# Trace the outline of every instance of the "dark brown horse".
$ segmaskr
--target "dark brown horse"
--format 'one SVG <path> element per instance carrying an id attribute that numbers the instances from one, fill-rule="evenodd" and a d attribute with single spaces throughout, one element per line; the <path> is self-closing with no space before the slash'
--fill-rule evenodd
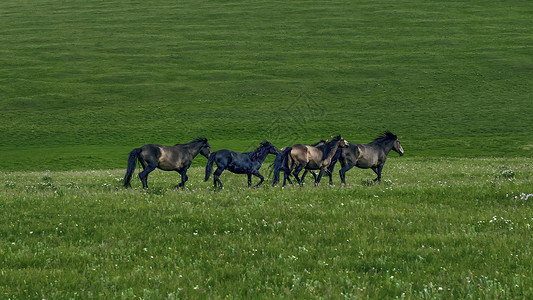
<path id="1" fill-rule="evenodd" d="M 280 171 L 284 171 L 284 187 L 289 176 L 290 170 L 300 186 L 304 183 L 298 176 L 299 172 L 303 170 L 320 170 L 319 174 L 315 180 L 315 185 L 318 185 L 324 172 L 326 172 L 331 178 L 331 175 L 328 169 L 334 155 L 339 147 L 344 147 L 348 144 L 340 135 L 333 138 L 330 142 L 318 147 L 311 146 L 309 145 L 297 144 L 291 147 L 287 147 L 282 153 L 277 156 L 274 162 L 274 170 L 273 187 L 279 182 L 279 175 Z"/>
<path id="2" fill-rule="evenodd" d="M 378 176 L 373 180 L 375 181 L 381 182 L 381 175 L 383 167 L 387 158 L 388 153 L 392 150 L 396 151 L 401 156 L 403 156 L 404 151 L 396 135 L 386 130 L 383 135 L 377 138 L 369 144 L 361 144 L 351 143 L 345 148 L 341 149 L 339 160 L 341 164 L 341 168 L 339 172 L 342 184 L 345 185 L 345 173 L 353 167 L 355 166 L 364 169 L 371 168 Z M 334 161 L 330 167 L 330 171 L 332 171 L 335 163 Z"/>
<path id="3" fill-rule="evenodd" d="M 188 178 L 186 173 L 191 164 L 192 160 L 199 154 L 208 158 L 211 152 L 211 149 L 206 138 L 198 138 L 186 144 L 177 144 L 173 146 L 168 146 L 149 144 L 132 150 L 129 157 L 127 171 L 124 178 L 124 186 L 129 188 L 132 175 L 135 169 L 136 159 L 140 162 L 144 170 L 138 174 L 144 189 L 148 189 L 147 180 L 148 174 L 157 168 L 166 171 L 177 171 L 181 176 L 181 183 L 175 186 L 175 188 L 183 188 Z"/>

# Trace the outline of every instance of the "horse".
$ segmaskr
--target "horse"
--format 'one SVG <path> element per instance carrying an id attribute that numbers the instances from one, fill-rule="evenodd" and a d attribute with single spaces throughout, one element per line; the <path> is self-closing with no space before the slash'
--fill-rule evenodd
<path id="1" fill-rule="evenodd" d="M 259 187 L 264 181 L 264 177 L 259 172 L 260 167 L 268 154 L 278 154 L 280 152 L 274 145 L 267 141 L 263 141 L 258 148 L 251 152 L 241 153 L 225 149 L 214 152 L 209 156 L 205 171 L 205 181 L 208 180 L 212 172 L 214 161 L 217 166 L 217 168 L 213 175 L 214 179 L 214 188 L 217 189 L 217 183 L 223 190 L 223 186 L 219 178 L 222 173 L 225 169 L 237 174 L 247 174 L 248 178 L 248 187 L 250 187 L 252 183 L 252 175 L 260 178 L 260 182 L 253 187 L 255 188 Z"/>
<path id="2" fill-rule="evenodd" d="M 136 159 L 142 165 L 143 171 L 139 173 L 139 177 L 142 183 L 144 189 L 148 189 L 147 178 L 149 173 L 158 168 L 165 171 L 177 171 L 181 176 L 181 182 L 174 188 L 184 188 L 185 183 L 188 179 L 186 173 L 191 164 L 193 159 L 199 154 L 203 155 L 204 157 L 208 158 L 211 152 L 210 146 L 206 138 L 198 138 L 186 144 L 177 144 L 173 146 L 168 146 L 152 144 L 148 144 L 132 150 L 129 156 L 127 170 L 124 179 L 124 187 L 131 187 L 130 181 L 136 165 Z"/>
<path id="3" fill-rule="evenodd" d="M 323 140 L 323 139 L 318 142 L 310 145 L 308 146 L 311 146 L 318 147 L 323 145 L 329 141 L 327 140 Z M 302 181 L 303 181 L 307 173 L 310 171 L 316 181 L 317 175 L 317 174 L 310 170 L 305 169 L 304 173 L 302 176 Z M 284 182 L 285 180 L 288 181 L 292 186 L 292 181 L 291 181 L 289 176 L 285 177 L 284 178 Z M 287 165 L 291 165 L 292 164 L 292 160 L 290 156 L 288 157 L 289 161 L 288 160 Z M 288 147 L 284 147 L 279 150 L 282 152 Z M 286 172 L 290 172 L 290 170 L 284 168 L 283 171 Z M 273 167 L 273 163 L 272 166 L 270 167 Z M 285 181 L 284 184 L 285 186 Z"/>
<path id="4" fill-rule="evenodd" d="M 308 145 L 298 144 L 288 147 L 280 154 L 276 158 L 274 162 L 274 171 L 273 186 L 277 185 L 279 181 L 279 174 L 282 169 L 284 172 L 284 180 L 283 187 L 284 187 L 291 171 L 299 184 L 303 186 L 303 182 L 298 176 L 299 172 L 304 169 L 307 170 L 320 170 L 318 177 L 315 180 L 315 185 L 318 185 L 324 172 L 326 172 L 330 177 L 330 183 L 331 181 L 331 174 L 328 169 L 334 155 L 339 147 L 345 147 L 348 143 L 340 136 L 333 137 L 332 141 L 328 142 L 321 146 L 317 147 Z"/>
<path id="5" fill-rule="evenodd" d="M 373 181 L 381 182 L 381 173 L 389 152 L 393 150 L 401 156 L 405 154 L 398 137 L 390 131 L 385 131 L 383 135 L 375 139 L 371 143 L 365 144 L 349 143 L 348 146 L 342 149 L 338 159 L 341 164 L 341 168 L 339 171 L 340 178 L 343 186 L 345 185 L 345 173 L 353 167 L 355 166 L 359 168 L 366 169 L 370 168 L 375 172 L 377 176 Z M 330 166 L 330 171 L 332 171 L 336 161 L 334 161 Z"/>

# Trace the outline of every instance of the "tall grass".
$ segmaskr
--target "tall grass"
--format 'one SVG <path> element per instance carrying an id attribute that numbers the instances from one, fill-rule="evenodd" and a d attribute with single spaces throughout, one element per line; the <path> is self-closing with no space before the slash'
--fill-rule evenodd
<path id="1" fill-rule="evenodd" d="M 336 186 L 272 188 L 268 183 L 256 190 L 246 188 L 246 176 L 224 173 L 221 179 L 225 184 L 226 190 L 214 193 L 211 182 L 202 182 L 203 168 L 192 168 L 185 191 L 173 191 L 178 174 L 156 170 L 149 178 L 150 189 L 144 192 L 135 178 L 133 189 L 122 189 L 123 170 L 69 172 L 1 173 L 0 178 L 0 288 L 3 298 L 190 298 L 396 298 L 529 298 L 533 296 L 533 286 L 530 271 L 532 263 L 532 161 L 528 159 L 417 159 L 391 157 L 384 170 L 383 181 L 380 185 L 371 184 L 372 171 L 354 169 L 347 173 L 347 188 Z"/>

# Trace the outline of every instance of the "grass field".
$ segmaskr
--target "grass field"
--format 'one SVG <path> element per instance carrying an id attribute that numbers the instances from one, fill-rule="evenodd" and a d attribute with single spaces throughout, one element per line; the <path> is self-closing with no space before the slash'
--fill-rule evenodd
<path id="1" fill-rule="evenodd" d="M 471 157 L 488 156 L 532 157 L 533 142 L 531 135 L 533 109 L 532 6 L 530 1 L 483 1 L 455 2 L 427 1 L 216 1 L 70 1 L 66 3 L 53 0 L 25 1 L 4 0 L 0 4 L 0 55 L 0 133 L 0 168 L 4 170 L 77 170 L 122 168 L 128 151 L 147 143 L 171 144 L 187 142 L 198 136 L 208 137 L 214 149 L 229 148 L 245 152 L 266 138 L 279 147 L 298 142 L 311 143 L 340 133 L 352 142 L 367 142 L 386 129 L 396 133 L 411 156 Z"/>
<path id="2" fill-rule="evenodd" d="M 433 299 L 472 298 L 533 298 L 532 262 L 533 90 L 533 6 L 531 1 L 215 1 L 112 1 L 2 0 L 0 8 L 0 299 L 121 298 L 125 299 L 286 298 L 429 298 Z M 266 139 L 280 148 L 296 143 L 312 143 L 339 133 L 350 142 L 367 143 L 387 129 L 399 136 L 406 154 L 402 159 L 393 152 L 384 169 L 382 185 L 371 185 L 372 171 L 352 170 L 347 173 L 348 187 L 271 188 L 268 180 L 260 190 L 246 189 L 246 177 L 224 173 L 221 179 L 227 189 L 214 193 L 209 182 L 202 182 L 205 158 L 195 158 L 185 191 L 171 190 L 180 178 L 176 173 L 156 171 L 149 176 L 150 190 L 142 191 L 136 177 L 130 190 L 121 189 L 129 150 L 148 143 L 167 144 L 186 143 L 199 136 L 207 137 L 214 151 L 224 148 L 247 152 Z"/>
<path id="3" fill-rule="evenodd" d="M 133 182 L 134 188 L 127 190 L 120 187 L 124 170 L 68 172 L 4 173 L 0 175 L 0 232 L 2 239 L 0 250 L 1 298 L 142 298 L 146 299 L 221 298 L 413 298 L 440 299 L 461 298 L 504 299 L 533 297 L 533 284 L 530 268 L 533 263 L 531 186 L 533 161 L 528 159 L 414 159 L 391 158 L 384 172 L 384 182 L 380 185 L 368 184 L 374 175 L 368 170 L 354 170 L 347 173 L 347 188 L 336 186 L 272 188 L 267 184 L 256 190 L 246 188 L 246 175 L 222 174 L 226 189 L 220 192 L 211 191 L 211 181 L 203 182 L 203 168 L 193 168 L 186 189 L 178 192 L 172 189 L 178 179 L 177 173 L 155 171 L 150 179 L 151 189 L 142 192 L 139 180 Z"/>

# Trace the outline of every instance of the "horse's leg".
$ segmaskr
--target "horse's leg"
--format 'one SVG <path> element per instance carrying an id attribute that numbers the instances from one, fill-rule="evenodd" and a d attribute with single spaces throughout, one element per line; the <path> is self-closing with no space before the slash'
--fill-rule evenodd
<path id="1" fill-rule="evenodd" d="M 147 165 L 142 172 L 139 173 L 139 177 L 143 185 L 143 189 L 148 189 L 147 180 L 148 174 L 154 170 L 156 169 L 156 165 L 152 164 L 151 165 Z"/>
<path id="2" fill-rule="evenodd" d="M 283 186 L 281 187 L 285 187 L 287 180 L 292 186 L 292 183 L 289 177 L 290 175 L 290 171 L 284 171 L 284 175 Z"/>
<path id="3" fill-rule="evenodd" d="M 309 171 L 306 169 L 305 168 L 303 175 L 302 173 L 302 177 L 300 179 L 302 182 L 303 183 L 307 174 Z"/>
<path id="4" fill-rule="evenodd" d="M 186 168 L 179 171 L 178 172 L 181 176 L 181 183 L 175 186 L 175 189 L 180 188 L 184 189 L 185 184 L 188 179 L 188 178 L 187 174 L 186 176 L 187 168 Z"/>
<path id="5" fill-rule="evenodd" d="M 327 173 L 329 177 L 329 185 L 332 186 L 333 186 L 332 177 L 333 172 L 334 168 L 334 164 L 330 164 L 330 165 L 327 169 Z"/>
<path id="6" fill-rule="evenodd" d="M 247 173 L 248 181 L 248 187 L 250 187 L 252 182 L 252 175 L 250 172 L 248 175 Z"/>
<path id="7" fill-rule="evenodd" d="M 372 168 L 375 173 L 377 174 L 377 178 L 374 179 L 374 182 L 376 182 L 376 181 L 380 183 L 381 181 L 381 175 L 383 167 L 383 165 L 379 165 L 376 167 Z"/>
<path id="8" fill-rule="evenodd" d="M 264 178 L 259 172 L 259 171 L 255 170 L 257 171 L 255 171 L 251 174 L 249 174 L 249 177 L 250 179 L 252 174 L 260 178 L 260 182 L 252 188 L 255 188 L 253 189 L 260 187 L 264 180 Z"/>
<path id="9" fill-rule="evenodd" d="M 293 172 L 293 174 L 297 181 L 300 186 L 304 185 L 303 184 L 303 182 L 301 180 L 298 176 L 299 172 L 305 167 L 301 164 L 297 166 Z"/>
<path id="10" fill-rule="evenodd" d="M 291 180 L 289 174 L 290 176 L 290 173 L 286 173 L 286 180 L 290 183 L 288 184 L 293 185 L 292 181 Z"/>
<path id="11" fill-rule="evenodd" d="M 343 186 L 347 185 L 345 183 L 345 173 L 354 166 L 352 165 L 345 165 L 339 170 L 339 174 L 341 179 L 341 185 Z"/>
<path id="12" fill-rule="evenodd" d="M 315 180 L 315 186 L 318 186 L 320 182 L 321 178 L 323 175 L 324 171 L 321 169 L 319 173 L 317 178 Z"/>
<path id="13" fill-rule="evenodd" d="M 213 175 L 214 177 L 214 187 L 216 190 L 217 186 L 217 182 L 220 187 L 220 189 L 223 189 L 223 186 L 219 178 L 224 169 L 220 167 L 218 167 L 216 171 L 215 171 Z"/>

